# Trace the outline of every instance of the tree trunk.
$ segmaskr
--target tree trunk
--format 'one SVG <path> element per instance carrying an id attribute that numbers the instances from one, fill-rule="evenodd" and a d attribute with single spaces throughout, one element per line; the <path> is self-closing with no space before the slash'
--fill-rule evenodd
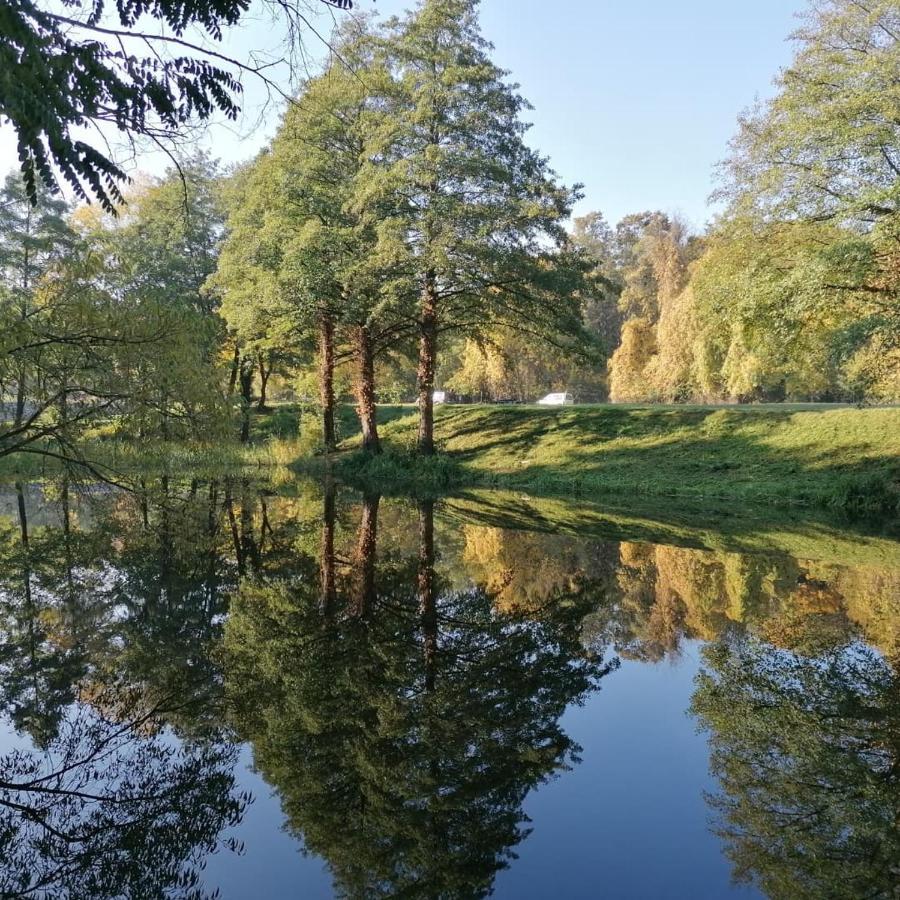
<path id="1" fill-rule="evenodd" d="M 336 597 L 335 541 L 336 505 L 335 485 L 330 470 L 325 477 L 323 503 L 323 518 L 321 548 L 321 607 L 323 615 L 327 618 L 333 614 Z"/>
<path id="2" fill-rule="evenodd" d="M 240 349 L 236 344 L 233 355 L 229 379 L 228 397 L 233 397 L 237 381 L 240 363 Z"/>
<path id="3" fill-rule="evenodd" d="M 424 455 L 432 455 L 434 451 L 434 428 L 433 399 L 437 346 L 437 305 L 436 276 L 434 270 L 430 269 L 425 273 L 425 282 L 422 293 L 420 316 L 420 340 L 417 376 L 419 415 L 418 438 L 417 443 L 419 452 Z"/>
<path id="4" fill-rule="evenodd" d="M 24 361 L 19 368 L 16 398 L 16 406 L 14 422 L 14 427 L 19 429 L 24 419 L 26 398 L 27 394 L 27 370 Z M 22 290 L 20 310 L 20 316 L 23 321 L 27 320 L 29 312 L 29 304 L 28 299 L 30 288 L 30 263 L 29 242 L 25 241 L 22 275 Z M 26 222 L 25 231 L 27 235 L 31 236 L 31 223 L 32 211 L 30 205 L 26 215 Z"/>
<path id="5" fill-rule="evenodd" d="M 330 453 L 335 449 L 336 443 L 334 402 L 334 358 L 335 354 L 334 345 L 334 320 L 329 314 L 323 314 L 320 320 L 320 361 L 320 401 L 322 412 L 323 436 L 323 445 L 326 453 Z"/>
<path id="6" fill-rule="evenodd" d="M 27 378 L 24 365 L 20 368 L 17 386 L 14 422 L 14 427 L 19 429 L 24 419 L 27 384 Z"/>
<path id="7" fill-rule="evenodd" d="M 428 499 L 419 502 L 419 561 L 417 583 L 420 617 L 422 626 L 425 670 L 425 691 L 434 692 L 436 677 L 438 641 L 438 623 L 434 584 L 434 503 Z"/>
<path id="8" fill-rule="evenodd" d="M 239 376 L 241 396 L 241 426 L 240 439 L 242 443 L 248 443 L 250 435 L 250 413 L 252 402 L 252 387 L 254 375 L 253 363 L 245 358 L 241 362 Z"/>
<path id="9" fill-rule="evenodd" d="M 376 600 L 375 572 L 377 541 L 377 519 L 380 500 L 380 495 L 368 495 L 364 497 L 362 514 L 353 568 L 355 577 L 353 596 L 354 603 L 353 614 L 358 617 L 365 617 Z"/>
<path id="10" fill-rule="evenodd" d="M 263 411 L 266 409 L 267 394 L 267 384 L 272 371 L 272 364 L 266 365 L 264 353 L 259 353 L 260 393 L 257 406 L 258 410 Z"/>
<path id="11" fill-rule="evenodd" d="M 356 388 L 358 407 L 358 414 L 362 431 L 362 446 L 364 451 L 373 454 L 381 453 L 380 442 L 377 429 L 377 413 L 375 399 L 375 384 L 373 351 L 369 331 L 366 326 L 358 326 L 355 331 L 355 351 L 357 367 Z"/>

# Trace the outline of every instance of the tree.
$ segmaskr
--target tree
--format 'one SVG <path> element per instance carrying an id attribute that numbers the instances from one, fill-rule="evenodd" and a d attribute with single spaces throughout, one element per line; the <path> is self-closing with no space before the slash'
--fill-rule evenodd
<path id="1" fill-rule="evenodd" d="M 607 259 L 618 266 L 618 306 L 622 322 L 618 345 L 609 362 L 610 396 L 614 401 L 628 401 L 685 399 L 691 389 L 691 353 L 693 340 L 690 298 L 684 295 L 691 258 L 696 254 L 696 243 L 680 220 L 659 212 L 646 212 L 625 217 L 618 225 L 614 234 L 607 229 Z"/>
<path id="2" fill-rule="evenodd" d="M 0 31 L 0 111 L 15 129 L 26 192 L 33 203 L 38 199 L 38 181 L 55 190 L 54 165 L 80 200 L 94 196 L 109 213 L 124 199 L 119 185 L 128 178 L 107 150 L 98 149 L 98 141 L 83 140 L 72 130 L 108 125 L 133 138 L 143 136 L 160 143 L 194 120 L 206 120 L 219 111 L 232 120 L 239 114 L 240 74 L 252 73 L 264 78 L 268 63 L 230 58 L 215 49 L 225 29 L 237 25 L 248 9 L 247 0 L 216 0 L 212 3 L 193 0 L 114 0 L 115 16 L 105 19 L 106 2 L 99 0 L 86 4 L 77 0 L 61 10 L 42 9 L 35 0 L 16 0 L 5 5 Z M 306 27 L 304 0 L 267 3 L 286 26 L 288 53 Z M 352 0 L 322 0 L 335 7 L 350 8 Z M 157 27 L 143 28 L 140 20 L 147 18 Z"/>
<path id="3" fill-rule="evenodd" d="M 99 280 L 100 260 L 80 241 L 75 241 L 66 254 L 48 269 L 29 295 L 22 295 L 28 314 L 22 317 L 21 308 L 0 301 L 0 316 L 5 327 L 0 330 L 0 390 L 6 395 L 13 384 L 16 398 L 13 420 L 0 423 L 0 457 L 18 453 L 36 454 L 87 464 L 78 446 L 78 439 L 85 426 L 110 411 L 125 398 L 127 389 L 122 376 L 127 356 L 157 339 L 152 323 L 133 321 L 125 325 L 127 314 L 124 305 L 116 305 Z M 71 396 L 78 396 L 77 405 L 68 403 Z"/>
<path id="4" fill-rule="evenodd" d="M 419 451 L 433 453 L 433 396 L 439 336 L 450 331 L 473 334 L 490 325 L 503 324 L 564 341 L 559 335 L 583 335 L 577 292 L 583 285 L 581 260 L 569 252 L 563 223 L 578 193 L 558 186 L 545 160 L 526 146 L 521 114 L 527 106 L 489 58 L 490 45 L 479 35 L 476 0 L 424 0 L 413 13 L 388 23 L 383 49 L 385 64 L 393 76 L 387 98 L 389 127 L 370 148 L 361 180 L 392 214 L 393 227 L 379 232 L 379 253 L 405 259 L 408 288 L 417 294 Z"/>
<path id="5" fill-rule="evenodd" d="M 900 59 L 900 12 L 893 0 L 818 0 L 793 38 L 798 46 L 793 61 L 778 79 L 776 96 L 744 116 L 723 169 L 723 183 L 718 195 L 730 203 L 723 223 L 726 233 L 736 228 L 746 240 L 770 243 L 781 234 L 787 242 L 778 252 L 782 271 L 780 286 L 786 308 L 801 314 L 824 340 L 801 360 L 805 376 L 832 369 L 831 388 L 842 396 L 895 399 L 900 381 L 900 287 L 897 240 L 900 229 L 900 126 L 897 115 L 897 71 Z M 797 335 L 802 342 L 806 334 L 799 330 L 778 335 L 775 342 Z M 808 244 L 796 239 L 797 233 L 812 237 Z M 820 380 L 809 393 L 822 392 Z M 842 321 L 837 329 L 832 324 L 836 317 Z M 783 326 L 773 322 L 770 331 Z"/>
<path id="6" fill-rule="evenodd" d="M 584 251 L 595 267 L 592 282 L 593 289 L 585 299 L 583 313 L 586 326 L 596 335 L 608 355 L 617 347 L 622 320 L 622 316 L 618 304 L 624 285 L 620 258 L 622 254 L 617 235 L 610 227 L 602 213 L 593 212 L 575 219 L 572 237 L 573 243 Z"/>
<path id="7" fill-rule="evenodd" d="M 615 402 L 637 402 L 648 399 L 648 387 L 644 372 L 657 350 L 655 331 L 652 323 L 644 318 L 630 318 L 623 324 L 620 343 L 610 360 L 610 398 Z"/>
<path id="8" fill-rule="evenodd" d="M 232 327 L 245 330 L 248 323 L 262 324 L 261 340 L 318 334 L 321 391 L 326 449 L 334 448 L 332 368 L 345 357 L 353 360 L 353 379 L 365 451 L 379 452 L 375 404 L 375 364 L 378 356 L 396 343 L 408 327 L 401 297 L 392 284 L 394 260 L 376 248 L 376 231 L 393 226 L 381 208 L 361 196 L 357 181 L 374 131 L 383 130 L 383 113 L 376 94 L 385 78 L 373 61 L 373 40 L 366 28 L 357 26 L 343 33 L 336 47 L 340 59 L 306 84 L 299 103 L 289 109 L 271 147 L 243 177 L 245 186 L 230 221 L 230 233 L 216 281 L 225 294 L 223 310 Z"/>
<path id="9" fill-rule="evenodd" d="M 63 201 L 50 197 L 46 189 L 38 190 L 31 199 L 20 176 L 9 174 L 0 193 L 0 299 L 4 326 L 16 331 L 18 327 L 27 328 L 28 320 L 35 312 L 35 295 L 45 274 L 72 248 L 75 237 L 68 223 L 68 207 Z M 13 427 L 21 427 L 24 415 L 29 372 L 24 358 L 8 360 L 17 371 Z M 20 318 L 18 326 L 8 318 Z M 0 388 L 0 397 L 5 392 Z"/>
<path id="10" fill-rule="evenodd" d="M 793 61 L 778 77 L 775 97 L 743 117 L 724 170 L 723 195 L 735 203 L 739 211 L 770 221 L 794 218 L 856 223 L 864 227 L 900 211 L 900 124 L 897 117 L 897 71 L 900 64 L 900 13 L 894 0 L 814 0 L 802 26 L 793 36 L 797 49 Z"/>
<path id="11" fill-rule="evenodd" d="M 855 645 L 834 648 L 814 659 L 778 650 L 757 640 L 734 637 L 712 645 L 703 652 L 706 668 L 700 675 L 691 708 L 710 735 L 711 767 L 722 788 L 712 799 L 738 880 L 755 883 L 772 898 L 838 898 L 888 896 L 896 890 L 900 833 L 897 826 L 898 684 L 893 667 L 873 650 Z"/>
<path id="12" fill-rule="evenodd" d="M 823 399 L 875 397 L 896 398 L 897 360 L 897 312 L 886 290 L 894 277 L 880 270 L 874 235 L 858 235 L 831 222 L 787 222 L 762 225 L 751 220 L 735 218 L 721 224 L 708 241 L 708 250 L 693 269 L 690 290 L 696 327 L 695 350 L 699 387 L 703 394 L 748 399 Z"/>
<path id="13" fill-rule="evenodd" d="M 122 328 L 134 328 L 137 322 L 145 323 L 157 333 L 152 349 L 145 347 L 122 362 L 123 390 L 135 399 L 127 404 L 132 432 L 145 437 L 157 434 L 163 438 L 201 434 L 207 437 L 223 432 L 227 420 L 218 385 L 217 358 L 222 329 L 214 299 L 202 289 L 216 266 L 224 219 L 216 164 L 202 153 L 180 162 L 160 179 L 145 184 L 130 194 L 128 208 L 118 217 L 101 217 L 82 212 L 85 242 L 102 265 L 93 278 L 126 311 Z"/>
<path id="14" fill-rule="evenodd" d="M 0 334 L 0 393 L 16 395 L 13 415 L 0 426 L 0 457 L 16 453 L 40 454 L 92 466 L 82 453 L 81 437 L 87 427 L 100 419 L 115 420 L 121 432 L 142 437 L 213 436 L 227 420 L 217 384 L 216 363 L 219 323 L 200 289 L 215 260 L 219 228 L 210 162 L 202 158 L 187 161 L 181 171 L 135 193 L 128 215 L 114 219 L 82 207 L 69 221 L 61 220 L 62 207 L 53 200 L 47 208 L 30 206 L 23 195 L 6 206 L 0 229 L 6 283 L 0 291 L 0 316 L 5 326 Z"/>

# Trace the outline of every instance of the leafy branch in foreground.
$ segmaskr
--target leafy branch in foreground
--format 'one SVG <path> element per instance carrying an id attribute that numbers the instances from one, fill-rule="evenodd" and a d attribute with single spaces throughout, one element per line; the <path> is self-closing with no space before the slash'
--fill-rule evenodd
<path id="1" fill-rule="evenodd" d="M 266 72 L 273 62 L 234 58 L 215 49 L 225 30 L 238 24 L 250 8 L 250 0 L 114 0 L 114 15 L 106 16 L 106 0 L 72 0 L 64 5 L 70 15 L 55 13 L 30 0 L 13 0 L 0 7 L 0 121 L 7 120 L 16 131 L 18 156 L 28 195 L 36 203 L 39 180 L 55 188 L 54 166 L 80 200 L 96 199 L 110 213 L 124 200 L 120 186 L 128 178 L 108 149 L 98 149 L 99 141 L 79 138 L 72 130 L 107 125 L 133 138 L 141 135 L 157 142 L 170 138 L 191 121 L 206 120 L 218 112 L 233 120 L 240 113 L 241 76 L 248 74 L 261 78 L 270 89 L 279 89 Z M 297 44 L 300 35 L 312 27 L 307 18 L 313 0 L 265 0 L 265 7 L 278 17 L 285 32 L 285 43 Z M 351 0 L 318 0 L 330 6 L 349 9 Z M 141 28 L 138 23 L 146 17 L 155 27 Z M 199 32 L 197 40 L 187 40 L 185 34 Z"/>

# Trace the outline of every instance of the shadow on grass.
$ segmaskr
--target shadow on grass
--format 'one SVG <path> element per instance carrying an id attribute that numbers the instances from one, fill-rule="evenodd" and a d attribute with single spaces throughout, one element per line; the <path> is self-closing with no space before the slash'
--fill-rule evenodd
<path id="1" fill-rule="evenodd" d="M 533 408 L 462 407 L 442 409 L 437 420 L 437 437 L 455 466 L 446 465 L 441 472 L 461 484 L 487 484 L 549 494 L 626 492 L 632 495 L 668 496 L 758 504 L 825 506 L 895 515 L 900 507 L 900 447 L 892 449 L 889 429 L 883 424 L 867 432 L 880 421 L 853 410 L 837 411 L 838 418 L 826 416 L 835 410 L 615 407 L 548 409 Z M 386 445 L 395 453 L 408 449 L 415 418 L 396 421 L 383 428 Z M 422 465 L 415 457 L 396 459 L 393 468 L 402 471 Z"/>

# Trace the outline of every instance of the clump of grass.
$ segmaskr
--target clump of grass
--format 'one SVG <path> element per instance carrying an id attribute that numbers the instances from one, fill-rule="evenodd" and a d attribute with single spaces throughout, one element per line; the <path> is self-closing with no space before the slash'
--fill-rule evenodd
<path id="1" fill-rule="evenodd" d="M 433 496 L 443 493 L 461 481 L 461 474 L 457 463 L 445 454 L 438 454 L 428 457 L 420 457 L 407 450 L 374 455 L 358 451 L 343 454 L 336 458 L 333 471 L 343 481 L 351 486 L 364 487 L 376 487 L 381 493 L 390 494 L 402 493 L 417 496 Z"/>

